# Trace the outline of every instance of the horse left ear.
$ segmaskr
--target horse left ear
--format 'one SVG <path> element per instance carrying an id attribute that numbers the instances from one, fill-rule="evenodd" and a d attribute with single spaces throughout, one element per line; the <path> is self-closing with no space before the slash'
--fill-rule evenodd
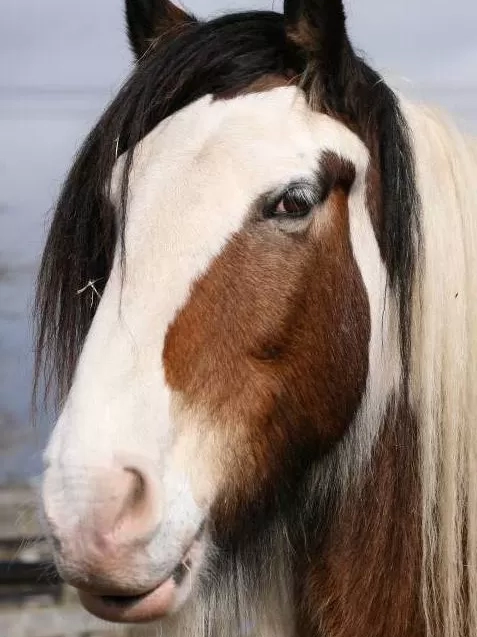
<path id="1" fill-rule="evenodd" d="M 285 0 L 284 5 L 285 20 L 288 37 L 298 48 L 307 59 L 307 67 L 304 78 L 306 83 L 312 84 L 311 88 L 320 101 L 331 101 L 336 104 L 343 99 L 348 77 L 354 67 L 355 55 L 347 35 L 346 24 L 346 16 L 342 0 Z"/>
<path id="2" fill-rule="evenodd" d="M 137 60 L 143 56 L 157 38 L 168 33 L 172 35 L 177 28 L 196 21 L 194 17 L 167 0 L 126 0 L 126 15 L 129 41 Z"/>

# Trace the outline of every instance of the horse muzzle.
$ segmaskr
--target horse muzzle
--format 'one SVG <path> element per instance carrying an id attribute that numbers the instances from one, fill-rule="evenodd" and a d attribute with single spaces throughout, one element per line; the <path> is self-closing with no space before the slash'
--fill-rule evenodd
<path id="1" fill-rule="evenodd" d="M 188 597 L 203 558 L 205 543 L 204 522 L 187 516 L 179 523 L 169 520 L 164 507 L 164 495 L 153 471 L 136 463 L 129 462 L 111 469 L 89 473 L 80 479 L 80 471 L 75 474 L 75 490 L 67 479 L 65 489 L 58 482 L 58 471 L 46 470 L 43 490 L 44 513 L 53 543 L 55 560 L 60 574 L 65 581 L 78 589 L 82 603 L 89 612 L 107 621 L 140 623 L 158 619 L 177 610 Z M 77 503 L 65 502 L 65 494 L 77 493 Z"/>

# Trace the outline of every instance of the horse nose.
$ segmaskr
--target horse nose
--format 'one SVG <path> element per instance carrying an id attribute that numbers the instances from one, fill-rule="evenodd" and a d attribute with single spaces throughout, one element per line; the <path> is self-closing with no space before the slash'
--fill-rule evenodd
<path id="1" fill-rule="evenodd" d="M 110 590 L 117 588 L 116 582 L 124 580 L 124 570 L 133 565 L 139 553 L 147 546 L 158 527 L 161 517 L 161 500 L 160 489 L 151 471 L 134 464 L 128 464 L 90 474 L 86 480 L 87 487 L 84 487 L 85 480 L 77 479 L 77 489 L 72 485 L 66 485 L 61 494 L 54 494 L 54 485 L 45 480 L 44 495 L 45 512 L 57 551 L 57 560 L 61 573 L 67 581 L 79 587 Z M 73 509 L 76 515 L 70 516 Z"/>

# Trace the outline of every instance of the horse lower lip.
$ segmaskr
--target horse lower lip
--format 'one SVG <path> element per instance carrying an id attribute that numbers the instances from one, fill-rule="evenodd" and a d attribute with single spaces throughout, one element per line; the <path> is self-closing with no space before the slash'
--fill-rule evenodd
<path id="1" fill-rule="evenodd" d="M 97 596 L 107 605 L 120 607 L 124 608 L 137 603 L 144 599 L 160 587 L 162 583 L 146 592 L 135 595 L 105 595 Z M 190 568 L 191 563 L 189 558 L 187 558 L 177 564 L 171 574 L 163 583 L 171 579 L 172 579 L 176 586 L 180 586 L 183 580 Z"/>
<path id="2" fill-rule="evenodd" d="M 98 596 L 80 591 L 80 598 L 85 608 L 90 612 L 103 620 L 124 623 L 140 623 L 159 619 L 169 612 L 174 603 L 177 586 L 170 576 L 166 581 L 162 583 L 155 589 L 147 593 L 135 596 Z"/>
<path id="3" fill-rule="evenodd" d="M 80 590 L 80 599 L 87 610 L 97 616 L 108 621 L 124 623 L 140 623 L 159 619 L 168 613 L 174 606 L 177 593 L 194 564 L 194 548 L 200 546 L 200 539 L 204 529 L 202 525 L 188 549 L 168 577 L 153 589 L 137 595 L 97 595 Z"/>
<path id="4" fill-rule="evenodd" d="M 105 604 L 110 606 L 125 607 L 129 606 L 138 602 L 145 598 L 148 595 L 154 591 L 150 591 L 142 594 L 127 596 L 100 596 L 100 598 Z"/>

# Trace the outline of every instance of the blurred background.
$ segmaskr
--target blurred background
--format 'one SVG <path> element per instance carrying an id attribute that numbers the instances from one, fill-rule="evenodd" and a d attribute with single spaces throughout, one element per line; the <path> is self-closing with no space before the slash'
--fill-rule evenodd
<path id="1" fill-rule="evenodd" d="M 42 414 L 34 428 L 29 414 L 32 373 L 32 347 L 30 323 L 30 308 L 34 280 L 51 209 L 74 154 L 85 135 L 128 74 L 132 63 L 123 22 L 123 0 L 83 0 L 79 3 L 60 0 L 2 0 L 0 28 L 0 486 L 25 485 L 40 469 L 40 453 L 50 425 L 47 414 Z M 363 51 L 373 66 L 404 91 L 441 105 L 452 113 L 467 130 L 477 132 L 477 2 L 473 0 L 398 0 L 347 0 L 350 33 L 356 46 Z M 270 0 L 191 0 L 186 8 L 200 17 L 214 16 L 228 10 L 256 8 L 282 10 L 281 2 Z M 22 490 L 17 490 L 14 500 L 0 501 L 0 513 L 10 506 L 16 509 Z M 3 630 L 0 616 L 0 635 L 11 635 Z"/>

